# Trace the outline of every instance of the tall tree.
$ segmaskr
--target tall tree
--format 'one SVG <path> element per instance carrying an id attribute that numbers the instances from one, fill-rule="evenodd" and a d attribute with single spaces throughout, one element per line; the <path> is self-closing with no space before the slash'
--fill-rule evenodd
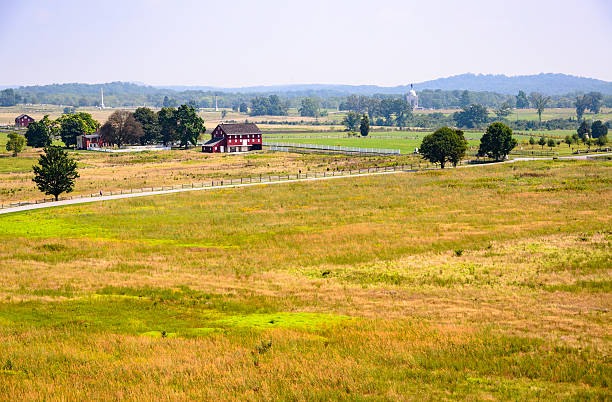
<path id="1" fill-rule="evenodd" d="M 516 108 L 518 109 L 522 109 L 529 108 L 529 101 L 525 92 L 521 90 L 519 90 L 518 94 L 516 97 Z"/>
<path id="2" fill-rule="evenodd" d="M 35 148 L 46 147 L 51 144 L 51 138 L 53 131 L 53 123 L 46 114 L 40 121 L 34 122 L 29 124 L 26 132 L 25 137 L 27 141 L 27 145 Z"/>
<path id="3" fill-rule="evenodd" d="M 453 129 L 446 127 L 442 127 L 435 131 L 435 132 L 424 137 L 420 147 L 420 152 L 424 158 L 433 163 L 440 163 L 442 169 L 444 169 L 446 163 L 451 162 L 455 167 L 464 156 L 467 149 L 467 142 L 462 131 Z"/>
<path id="4" fill-rule="evenodd" d="M 500 122 L 495 122 L 487 127 L 486 131 L 481 138 L 478 154 L 480 156 L 486 156 L 493 158 L 497 161 L 504 160 L 509 153 L 517 144 L 517 140 L 512 137 L 512 130 L 504 124 Z"/>
<path id="5" fill-rule="evenodd" d="M 140 123 L 142 127 L 143 133 L 142 137 L 140 137 L 140 141 L 142 145 L 151 144 L 156 144 L 161 142 L 161 138 L 160 127 L 158 121 L 157 115 L 154 111 L 149 108 L 144 107 L 140 107 L 135 110 L 133 114 L 136 121 Z"/>
<path id="6" fill-rule="evenodd" d="M 242 113 L 248 113 L 248 107 L 247 103 L 243 102 L 239 104 L 239 111 Z"/>
<path id="7" fill-rule="evenodd" d="M 576 99 L 575 104 L 577 119 L 578 121 L 582 120 L 584 113 L 588 106 L 589 102 L 586 96 L 577 96 Z"/>
<path id="8" fill-rule="evenodd" d="M 195 146 L 200 136 L 206 129 L 204 125 L 204 120 L 198 116 L 194 108 L 188 105 L 181 105 L 174 114 L 177 135 L 181 146 L 186 146 L 190 143 Z"/>
<path id="9" fill-rule="evenodd" d="M 19 134 L 14 132 L 10 132 L 7 137 L 6 150 L 10 152 L 12 151 L 12 156 L 15 157 L 22 151 L 25 145 L 26 140 L 23 136 Z"/>
<path id="10" fill-rule="evenodd" d="M 469 92 L 470 91 L 464 90 L 461 95 L 460 101 L 459 102 L 459 106 L 462 108 L 467 108 L 471 103 L 471 98 Z"/>
<path id="11" fill-rule="evenodd" d="M 535 92 L 534 92 L 530 94 L 530 100 L 536 110 L 537 110 L 539 118 L 539 122 L 541 125 L 541 116 L 547 105 L 550 102 L 551 98 L 542 94 Z"/>
<path id="12" fill-rule="evenodd" d="M 105 124 L 100 128 L 100 133 L 103 140 L 108 143 L 115 144 L 119 147 L 126 144 L 132 144 L 139 143 L 141 138 L 144 134 L 141 124 L 135 119 L 133 113 L 125 110 L 119 110 L 112 113 Z"/>
<path id="13" fill-rule="evenodd" d="M 367 114 L 363 114 L 361 119 L 360 126 L 360 131 L 361 135 L 365 137 L 369 134 L 370 128 L 370 124 L 369 119 Z"/>
<path id="14" fill-rule="evenodd" d="M 602 101 L 603 97 L 601 93 L 597 92 L 589 92 L 589 93 L 585 95 L 587 102 L 587 108 L 594 114 L 598 114 L 600 111 L 602 105 Z"/>
<path id="15" fill-rule="evenodd" d="M 317 103 L 313 98 L 308 97 L 302 99 L 300 107 L 298 109 L 300 116 L 307 117 L 319 117 L 319 108 Z"/>
<path id="16" fill-rule="evenodd" d="M 498 118 L 502 119 L 508 116 L 512 112 L 512 108 L 510 104 L 506 101 L 501 105 L 497 108 L 495 110 L 495 114 L 496 114 Z"/>
<path id="17" fill-rule="evenodd" d="M 345 125 L 347 131 L 357 131 L 358 128 L 360 123 L 360 117 L 358 113 L 354 112 L 348 112 L 346 117 L 343 120 L 343 125 Z"/>
<path id="18" fill-rule="evenodd" d="M 33 180 L 41 191 L 48 195 L 53 195 L 57 201 L 59 196 L 62 192 L 71 192 L 74 187 L 74 181 L 79 175 L 77 171 L 77 162 L 68 156 L 67 152 L 59 147 L 47 147 L 39 158 L 38 165 L 33 166 L 34 177 Z"/>
<path id="19" fill-rule="evenodd" d="M 157 117 L 160 128 L 161 140 L 165 146 L 177 140 L 178 138 L 176 130 L 177 128 L 176 124 L 176 120 L 174 116 L 176 109 L 172 108 L 163 108 L 157 112 Z"/>
<path id="20" fill-rule="evenodd" d="M 86 135 L 95 133 L 100 128 L 100 123 L 92 118 L 91 114 L 82 112 L 81 113 L 65 114 L 61 116 L 55 121 L 60 124 L 59 133 L 65 145 L 69 147 L 76 145 L 76 137 L 80 135 Z"/>
<path id="21" fill-rule="evenodd" d="M 401 129 L 406 126 L 408 118 L 412 115 L 412 107 L 405 99 L 401 98 L 399 99 L 395 99 L 393 103 L 393 108 L 395 116 L 395 121 L 397 126 Z"/>
<path id="22" fill-rule="evenodd" d="M 606 136 L 608 132 L 608 128 L 607 126 L 603 124 L 601 120 L 597 120 L 592 123 L 591 128 L 591 132 L 592 138 L 597 138 Z"/>

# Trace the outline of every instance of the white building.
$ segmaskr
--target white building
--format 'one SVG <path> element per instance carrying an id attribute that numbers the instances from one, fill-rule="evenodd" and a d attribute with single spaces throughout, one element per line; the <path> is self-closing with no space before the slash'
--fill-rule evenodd
<path id="1" fill-rule="evenodd" d="M 418 103 L 418 96 L 413 88 L 413 86 L 411 83 L 411 88 L 409 93 L 406 96 L 406 100 L 412 107 L 412 109 L 417 109 L 419 108 Z"/>

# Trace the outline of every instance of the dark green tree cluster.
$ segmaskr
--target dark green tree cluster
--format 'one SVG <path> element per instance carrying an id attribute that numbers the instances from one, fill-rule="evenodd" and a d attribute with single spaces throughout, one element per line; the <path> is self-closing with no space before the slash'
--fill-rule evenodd
<path id="1" fill-rule="evenodd" d="M 85 134 L 86 135 L 95 133 L 100 128 L 100 123 L 92 118 L 91 114 L 82 112 L 81 113 L 65 114 L 59 117 L 56 121 L 59 125 L 59 134 L 66 147 L 75 146 L 77 141 L 77 136 Z"/>
<path id="2" fill-rule="evenodd" d="M 52 137 L 57 130 L 57 124 L 53 121 L 49 119 L 48 115 L 45 115 L 40 121 L 36 121 L 29 124 L 25 136 L 28 146 L 38 148 L 46 147 L 50 145 L 52 140 Z"/>
<path id="3" fill-rule="evenodd" d="M 480 141 L 480 146 L 478 152 L 478 156 L 487 156 L 496 160 L 497 161 L 504 160 L 510 152 L 517 144 L 517 140 L 512 137 L 512 130 L 504 124 L 500 122 L 495 122 L 488 126 Z"/>
<path id="4" fill-rule="evenodd" d="M 319 117 L 319 107 L 317 102 L 312 98 L 308 97 L 302 99 L 300 107 L 298 109 L 300 116 L 307 117 Z"/>
<path id="5" fill-rule="evenodd" d="M 370 128 L 370 124 L 369 119 L 367 114 L 363 114 L 361 118 L 360 125 L 360 132 L 363 137 L 367 136 L 369 134 Z"/>
<path id="6" fill-rule="evenodd" d="M 255 97 L 251 102 L 251 110 L 250 115 L 253 116 L 269 115 L 276 116 L 286 116 L 288 113 L 289 105 L 287 102 L 283 102 L 277 95 L 271 95 L 267 97 Z"/>
<path id="7" fill-rule="evenodd" d="M 450 162 L 455 166 L 459 163 L 466 153 L 468 143 L 462 131 L 446 127 L 442 127 L 435 131 L 435 132 L 424 137 L 420 148 L 420 152 L 423 157 L 433 163 L 439 163 L 443 170 L 446 163 Z"/>
<path id="8" fill-rule="evenodd" d="M 525 92 L 521 90 L 517 94 L 516 99 L 516 108 L 519 109 L 524 109 L 529 108 L 529 101 Z"/>
<path id="9" fill-rule="evenodd" d="M 14 89 L 10 88 L 3 90 L 0 91 L 0 106 L 13 106 L 21 102 L 22 98 L 20 94 L 16 93 Z"/>
<path id="10" fill-rule="evenodd" d="M 454 113 L 452 118 L 456 121 L 457 126 L 462 127 L 472 128 L 477 127 L 487 122 L 488 118 L 488 113 L 487 109 L 483 106 L 478 104 L 472 104 L 459 111 Z"/>

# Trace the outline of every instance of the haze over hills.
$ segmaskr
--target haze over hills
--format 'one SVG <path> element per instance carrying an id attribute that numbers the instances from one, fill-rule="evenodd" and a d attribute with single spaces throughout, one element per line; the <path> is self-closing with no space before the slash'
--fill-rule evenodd
<path id="1" fill-rule="evenodd" d="M 535 75 L 514 76 L 468 73 L 413 84 L 416 90 L 429 89 L 483 91 L 505 94 L 516 94 L 520 89 L 527 93 L 539 92 L 551 95 L 558 95 L 577 92 L 586 92 L 597 91 L 606 94 L 612 94 L 612 82 L 563 74 L 543 73 Z M 170 89 L 179 91 L 192 90 L 246 93 L 320 93 L 325 92 L 329 96 L 341 96 L 351 94 L 368 95 L 377 94 L 401 94 L 409 91 L 410 84 L 391 87 L 385 87 L 373 85 L 300 84 L 299 84 L 297 85 L 257 86 L 234 88 L 223 88 L 208 86 L 160 86 L 156 88 Z"/>

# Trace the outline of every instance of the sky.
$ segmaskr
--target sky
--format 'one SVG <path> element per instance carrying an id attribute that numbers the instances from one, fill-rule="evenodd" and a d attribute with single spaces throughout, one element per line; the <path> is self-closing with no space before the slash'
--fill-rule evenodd
<path id="1" fill-rule="evenodd" d="M 311 0 L 307 1 L 279 0 L 193 0 L 101 0 L 0 0 L 0 47 L 4 56 L 0 64 L 0 85 L 27 85 L 75 82 L 94 83 L 126 81 L 158 85 L 195 85 L 225 87 L 298 84 L 367 84 L 387 86 L 403 85 L 464 73 L 523 75 L 545 72 L 563 73 L 612 81 L 612 0 L 369 0 Z"/>

